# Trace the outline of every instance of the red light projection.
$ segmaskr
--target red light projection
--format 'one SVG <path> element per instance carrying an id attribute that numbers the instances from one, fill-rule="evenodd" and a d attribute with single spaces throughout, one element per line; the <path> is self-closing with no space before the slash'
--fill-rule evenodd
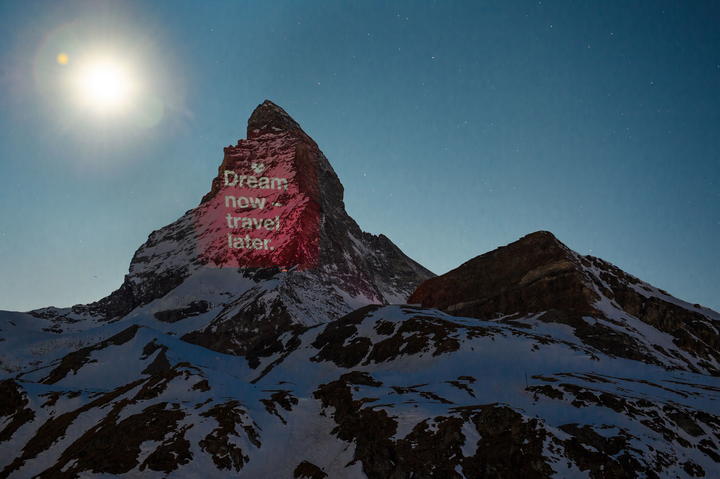
<path id="1" fill-rule="evenodd" d="M 278 138 L 264 138 L 240 141 L 237 147 L 228 147 L 218 176 L 213 183 L 213 190 L 197 211 L 196 224 L 200 258 L 206 265 L 219 267 L 271 267 L 308 269 L 317 263 L 319 240 L 319 220 L 318 189 L 314 153 L 302 144 L 287 145 L 283 135 Z"/>

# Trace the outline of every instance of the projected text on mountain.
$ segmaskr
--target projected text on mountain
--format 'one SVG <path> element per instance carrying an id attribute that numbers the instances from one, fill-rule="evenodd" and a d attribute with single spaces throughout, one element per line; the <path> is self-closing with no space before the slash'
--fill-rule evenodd
<path id="1" fill-rule="evenodd" d="M 254 158 L 252 154 L 243 154 L 238 158 L 230 157 L 223 165 L 215 182 L 216 191 L 213 197 L 203 205 L 198 217 L 198 244 L 206 264 L 219 267 L 298 267 L 303 268 L 312 266 L 317 261 L 319 213 L 316 201 L 307 194 L 306 175 L 298 175 L 294 161 L 283 161 L 282 157 L 261 160 Z M 310 191 L 318 191 L 314 184 Z"/>

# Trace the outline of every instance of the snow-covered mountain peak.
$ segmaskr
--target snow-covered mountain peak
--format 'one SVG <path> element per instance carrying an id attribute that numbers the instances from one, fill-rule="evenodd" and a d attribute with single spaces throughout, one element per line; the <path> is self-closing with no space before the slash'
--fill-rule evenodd
<path id="1" fill-rule="evenodd" d="M 408 257 L 385 236 L 363 232 L 345 210 L 342 185 L 329 162 L 317 145 L 283 109 L 268 100 L 255 109 L 248 122 L 248 138 L 225 148 L 222 162 L 207 194 L 196 208 L 188 211 L 176 221 L 151 233 L 145 243 L 136 251 L 121 287 L 107 297 L 89 305 L 39 310 L 31 314 L 53 321 L 59 332 L 72 323 L 75 329 L 105 321 L 128 321 L 152 312 L 194 310 L 199 303 L 218 313 L 195 330 L 182 333 L 206 345 L 224 345 L 237 354 L 257 347 L 246 342 L 273 341 L 274 337 L 258 339 L 261 335 L 253 334 L 255 323 L 274 324 L 267 334 L 275 335 L 292 327 L 330 321 L 363 305 L 404 302 L 412 290 L 433 274 Z M 232 313 L 240 306 L 254 312 L 251 326 Z"/>

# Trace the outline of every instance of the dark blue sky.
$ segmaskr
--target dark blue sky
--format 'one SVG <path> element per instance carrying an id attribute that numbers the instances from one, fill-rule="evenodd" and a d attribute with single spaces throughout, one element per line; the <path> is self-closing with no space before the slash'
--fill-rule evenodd
<path id="1" fill-rule="evenodd" d="M 683 299 L 720 309 L 720 4 L 713 2 L 356 2 L 349 4 L 325 2 L 0 2 L 0 308 L 21 310 L 48 305 L 65 306 L 100 298 L 120 285 L 133 253 L 151 231 L 169 223 L 200 202 L 222 158 L 222 147 L 244 137 L 245 122 L 254 107 L 267 97 L 285 108 L 319 144 L 345 185 L 347 209 L 365 231 L 386 234 L 412 257 L 440 274 L 477 255 L 539 229 L 549 230 L 576 251 L 601 257 Z M 153 96 L 146 106 L 152 120 L 83 117 L 56 82 L 62 68 L 52 61 L 60 51 L 75 54 L 98 44 L 130 57 Z"/>

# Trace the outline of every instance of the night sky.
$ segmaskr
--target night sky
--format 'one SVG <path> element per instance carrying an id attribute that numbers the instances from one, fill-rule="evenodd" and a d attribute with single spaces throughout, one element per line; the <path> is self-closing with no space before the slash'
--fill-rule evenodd
<path id="1" fill-rule="evenodd" d="M 23 310 L 49 305 L 67 306 L 99 299 L 120 285 L 133 254 L 151 231 L 168 224 L 199 203 L 222 161 L 222 148 L 244 137 L 247 117 L 266 97 L 286 109 L 317 142 L 344 183 L 346 208 L 365 231 L 386 234 L 410 256 L 439 275 L 473 257 L 537 230 L 549 230 L 578 253 L 596 255 L 684 300 L 720 309 L 720 2 L 666 2 L 654 0 L 626 2 L 237 2 L 66 2 L 2 1 L 0 10 L 0 309 Z M 62 79 L 83 53 L 100 48 L 121 62 L 130 62 L 143 91 L 127 114 L 101 114 L 78 106 L 76 96 Z"/>

